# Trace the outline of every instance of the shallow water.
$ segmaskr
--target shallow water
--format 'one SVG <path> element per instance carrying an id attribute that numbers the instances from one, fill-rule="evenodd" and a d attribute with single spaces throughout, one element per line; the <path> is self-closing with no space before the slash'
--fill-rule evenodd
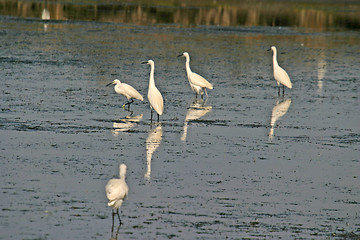
<path id="1" fill-rule="evenodd" d="M 310 32 L 302 28 L 272 27 L 242 27 L 199 26 L 191 28 L 168 25 L 142 25 L 80 21 L 55 21 L 45 22 L 34 19 L 0 17 L 1 109 L 0 122 L 1 158 L 0 239 L 108 239 L 113 236 L 122 239 L 175 239 L 272 238 L 297 239 L 345 237 L 359 238 L 360 181 L 359 176 L 360 125 L 359 98 L 360 35 L 358 31 L 342 30 L 327 32 Z M 132 114 L 121 108 L 126 99 L 114 93 L 113 88 L 104 85 L 117 78 L 132 85 L 146 97 L 150 67 L 139 63 L 149 59 L 155 60 L 155 82 L 165 98 L 165 110 L 159 124 L 151 124 L 148 101 L 133 103 Z M 128 170 L 129 195 L 121 209 L 124 224 L 116 233 L 111 233 L 111 210 L 107 205 L 104 188 L 109 179 L 117 176 L 119 163 L 127 163 Z M 175 57 L 183 51 L 190 52 L 192 70 L 206 77 L 214 86 L 206 100 L 196 99 L 188 84 L 185 72 L 185 59 Z M 285 89 L 285 97 L 278 97 L 276 84 L 272 77 L 272 54 L 266 51 L 272 45 L 278 46 L 279 64 L 288 71 L 293 83 L 293 90 Z"/>

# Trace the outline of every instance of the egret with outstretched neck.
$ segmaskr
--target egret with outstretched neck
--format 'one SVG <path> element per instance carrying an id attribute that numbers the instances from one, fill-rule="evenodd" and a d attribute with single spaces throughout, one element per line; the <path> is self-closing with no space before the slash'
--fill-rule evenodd
<path id="1" fill-rule="evenodd" d="M 190 64 L 190 58 L 188 53 L 187 52 L 183 52 L 185 53 L 178 55 L 178 57 L 184 56 L 186 59 L 186 71 L 188 80 L 191 88 L 196 94 L 196 95 L 201 94 L 201 97 L 204 97 L 203 96 L 204 91 L 207 97 L 208 95 L 206 89 L 206 88 L 211 89 L 213 89 L 213 85 L 210 83 L 204 78 L 198 74 L 191 71 Z"/>
<path id="2" fill-rule="evenodd" d="M 284 94 L 284 86 L 285 86 L 291 89 L 292 88 L 292 84 L 289 77 L 287 73 L 284 69 L 280 67 L 277 61 L 277 50 L 275 46 L 272 46 L 268 51 L 272 50 L 273 54 L 273 71 L 274 77 L 277 82 L 278 86 L 278 95 L 280 95 L 280 84 L 282 84 L 283 88 L 283 96 Z"/>
<path id="3" fill-rule="evenodd" d="M 151 112 L 151 120 L 152 122 L 153 109 L 157 112 L 158 120 L 159 123 L 159 116 L 163 114 L 164 107 L 163 98 L 159 90 L 156 88 L 154 78 L 154 62 L 153 60 L 149 60 L 146 62 L 142 62 L 142 64 L 149 64 L 151 67 L 149 82 L 148 94 L 147 96 L 150 104 Z"/>
<path id="4" fill-rule="evenodd" d="M 122 223 L 119 213 L 119 209 L 123 203 L 124 199 L 128 194 L 128 186 L 125 180 L 126 170 L 127 172 L 127 167 L 125 164 L 121 164 L 119 168 L 119 179 L 113 179 L 109 180 L 105 187 L 106 193 L 106 195 L 108 199 L 108 204 L 112 209 L 112 230 L 114 226 L 114 216 L 117 215 L 119 220 L 120 226 Z"/>
<path id="5" fill-rule="evenodd" d="M 114 89 L 117 94 L 120 94 L 126 97 L 128 101 L 127 103 L 123 104 L 122 108 L 123 107 L 124 109 L 127 104 L 128 106 L 128 110 L 130 110 L 130 104 L 134 102 L 133 98 L 134 99 L 139 99 L 137 100 L 143 101 L 143 96 L 134 88 L 131 85 L 124 83 L 117 79 L 114 80 L 105 86 L 108 86 L 112 84 L 116 84 L 115 85 Z"/>

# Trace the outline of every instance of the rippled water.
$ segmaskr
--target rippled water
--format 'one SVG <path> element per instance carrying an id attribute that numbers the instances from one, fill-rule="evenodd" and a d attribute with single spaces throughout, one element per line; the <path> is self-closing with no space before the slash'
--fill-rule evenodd
<path id="1" fill-rule="evenodd" d="M 309 33 L 303 29 L 264 27 L 232 27 L 200 26 L 193 28 L 154 25 L 142 26 L 123 24 L 75 21 L 57 22 L 42 22 L 35 19 L 25 20 L 20 18 L 2 17 L 0 26 L 1 106 L 0 124 L 1 156 L 0 239 L 108 239 L 113 236 L 122 239 L 207 239 L 272 238 L 299 239 L 340 237 L 359 238 L 360 181 L 359 177 L 360 124 L 359 99 L 360 33 L 355 31 L 317 32 Z M 116 78 L 133 85 L 146 97 L 150 66 L 139 64 L 149 59 L 155 60 L 155 82 L 165 98 L 165 110 L 159 124 L 151 124 L 147 98 L 144 102 L 134 101 L 132 114 L 121 108 L 126 99 L 115 94 L 113 88 L 104 86 Z M 121 209 L 124 224 L 116 233 L 111 233 L 111 210 L 107 205 L 104 188 L 107 181 L 118 175 L 118 165 L 126 162 L 128 170 L 129 195 Z M 190 52 L 192 70 L 204 76 L 215 86 L 205 101 L 197 100 L 189 87 L 185 72 L 185 59 L 176 56 L 184 51 Z M 272 77 L 272 55 L 266 51 L 272 44 L 278 47 L 280 65 L 288 71 L 293 83 L 293 90 L 286 89 L 284 98 L 278 97 L 276 84 Z"/>

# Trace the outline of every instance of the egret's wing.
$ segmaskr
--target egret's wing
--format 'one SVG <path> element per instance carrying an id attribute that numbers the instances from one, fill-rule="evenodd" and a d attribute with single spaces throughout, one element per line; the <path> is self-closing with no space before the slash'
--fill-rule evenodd
<path id="1" fill-rule="evenodd" d="M 143 101 L 143 97 L 135 88 L 128 84 L 124 83 L 122 83 L 122 86 L 125 92 L 132 98 L 133 98 Z"/>
<path id="2" fill-rule="evenodd" d="M 150 104 L 160 116 L 161 115 L 163 114 L 163 98 L 159 90 L 156 87 L 154 88 L 149 89 L 148 96 L 148 97 Z"/>
<path id="3" fill-rule="evenodd" d="M 125 197 L 128 193 L 128 187 L 124 180 L 118 179 L 112 179 L 107 183 L 106 188 L 106 192 L 107 198 L 111 201 L 119 199 L 120 200 L 125 198 Z"/>
<path id="4" fill-rule="evenodd" d="M 213 85 L 210 83 L 204 78 L 198 74 L 193 72 L 192 72 L 189 74 L 189 78 L 190 82 L 194 85 L 199 86 L 203 88 L 213 89 Z"/>
<path id="5" fill-rule="evenodd" d="M 275 69 L 274 67 L 274 76 L 275 80 L 289 88 L 292 88 L 292 84 L 288 75 L 286 71 L 279 66 L 278 65 Z"/>

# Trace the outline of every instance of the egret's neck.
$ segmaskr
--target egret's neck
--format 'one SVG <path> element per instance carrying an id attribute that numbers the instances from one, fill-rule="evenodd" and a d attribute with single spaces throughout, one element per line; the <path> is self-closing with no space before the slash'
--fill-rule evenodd
<path id="1" fill-rule="evenodd" d="M 190 60 L 189 56 L 186 56 L 186 70 L 187 74 L 191 73 L 190 64 Z"/>
<path id="2" fill-rule="evenodd" d="M 277 52 L 275 49 L 273 52 L 273 67 L 274 67 L 278 66 L 277 57 Z"/>
<path id="3" fill-rule="evenodd" d="M 121 179 L 125 181 L 126 171 L 125 169 L 125 171 L 122 169 L 121 168 L 119 173 L 120 179 Z"/>
<path id="4" fill-rule="evenodd" d="M 151 64 L 151 69 L 150 73 L 149 86 L 155 86 L 154 77 L 154 64 Z"/>

